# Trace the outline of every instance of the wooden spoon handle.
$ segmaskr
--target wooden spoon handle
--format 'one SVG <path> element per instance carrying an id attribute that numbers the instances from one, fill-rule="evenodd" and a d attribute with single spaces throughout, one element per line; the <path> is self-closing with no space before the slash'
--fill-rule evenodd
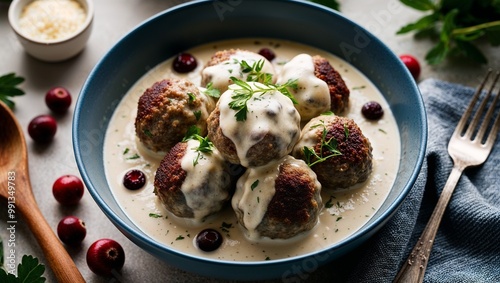
<path id="1" fill-rule="evenodd" d="M 73 283 L 86 282 L 70 256 L 43 216 L 31 192 L 31 187 L 29 179 L 25 176 L 18 175 L 17 184 L 19 187 L 23 185 L 26 190 L 19 191 L 19 193 L 16 202 L 17 207 L 24 217 L 29 227 L 43 251 L 47 261 L 59 283 Z M 24 191 L 29 191 L 29 193 L 24 193 Z"/>

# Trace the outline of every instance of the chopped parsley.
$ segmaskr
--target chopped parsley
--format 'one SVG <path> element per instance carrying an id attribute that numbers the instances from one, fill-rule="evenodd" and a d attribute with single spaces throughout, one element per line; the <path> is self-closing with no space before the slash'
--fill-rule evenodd
<path id="1" fill-rule="evenodd" d="M 196 95 L 191 92 L 188 92 L 187 95 L 188 95 L 188 99 L 189 103 L 193 103 L 196 99 Z"/>
<path id="2" fill-rule="evenodd" d="M 149 213 L 149 217 L 154 218 L 160 218 L 163 216 L 161 214 L 153 213 Z"/>
<path id="3" fill-rule="evenodd" d="M 128 160 L 132 160 L 141 158 L 140 157 L 137 153 L 131 156 L 126 158 Z"/>
<path id="4" fill-rule="evenodd" d="M 193 111 L 193 115 L 194 114 L 197 121 L 199 121 L 201 117 L 202 113 L 201 110 L 195 110 L 197 111 Z"/>
<path id="5" fill-rule="evenodd" d="M 251 190 L 253 191 L 259 184 L 259 180 L 258 179 L 254 181 L 251 185 Z"/>
<path id="6" fill-rule="evenodd" d="M 215 98 L 219 98 L 220 96 L 220 91 L 217 89 L 213 87 L 213 83 L 211 82 L 207 84 L 206 88 L 207 89 L 203 91 L 203 93 L 211 97 Z"/>

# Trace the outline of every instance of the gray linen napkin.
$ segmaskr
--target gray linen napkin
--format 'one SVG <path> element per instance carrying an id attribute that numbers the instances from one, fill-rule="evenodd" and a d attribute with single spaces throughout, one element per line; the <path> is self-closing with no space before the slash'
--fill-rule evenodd
<path id="1" fill-rule="evenodd" d="M 429 133 L 428 147 L 424 163 L 416 183 L 398 211 L 388 223 L 373 237 L 351 254 L 333 263 L 340 282 L 391 282 L 416 242 L 428 219 L 451 170 L 453 163 L 447 152 L 448 140 L 474 92 L 474 89 L 429 78 L 419 84 L 425 103 L 428 116 Z M 425 277 L 425 282 L 500 282 L 500 139 L 484 165 L 474 168 L 466 169 L 459 182 L 442 221 L 430 258 Z"/>

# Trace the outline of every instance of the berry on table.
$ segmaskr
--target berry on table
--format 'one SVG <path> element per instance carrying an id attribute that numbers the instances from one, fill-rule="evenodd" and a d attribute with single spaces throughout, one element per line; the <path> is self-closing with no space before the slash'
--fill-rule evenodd
<path id="1" fill-rule="evenodd" d="M 46 143 L 51 141 L 55 135 L 57 130 L 57 122 L 52 116 L 48 115 L 39 115 L 31 120 L 28 126 L 28 133 L 32 139 L 36 142 L 41 143 Z"/>
<path id="2" fill-rule="evenodd" d="M 421 70 L 421 68 L 419 62 L 414 56 L 405 54 L 404 55 L 400 55 L 399 57 L 408 69 L 412 75 L 415 80 L 418 80 Z"/>
<path id="3" fill-rule="evenodd" d="M 181 73 L 187 73 L 193 71 L 197 66 L 197 61 L 195 57 L 191 54 L 187 53 L 179 53 L 173 62 L 173 68 L 176 72 Z"/>
<path id="4" fill-rule="evenodd" d="M 65 112 L 69 109 L 72 100 L 71 95 L 68 90 L 62 87 L 55 87 L 48 90 L 45 96 L 45 100 L 47 107 L 53 111 L 53 112 L 61 114 Z"/>
<path id="5" fill-rule="evenodd" d="M 364 117 L 370 120 L 378 120 L 382 117 L 384 113 L 383 109 L 379 103 L 375 101 L 369 101 L 363 105 L 361 111 Z"/>
<path id="6" fill-rule="evenodd" d="M 53 184 L 52 190 L 54 198 L 61 204 L 69 206 L 77 204 L 81 199 L 84 193 L 84 187 L 83 183 L 80 178 L 74 175 L 65 175 L 58 178 Z"/>
<path id="7" fill-rule="evenodd" d="M 70 246 L 76 246 L 80 244 L 84 239 L 86 235 L 86 228 L 85 224 L 82 220 L 77 217 L 73 216 L 66 216 L 60 221 L 57 227 L 57 232 L 58 236 L 63 243 Z"/>
<path id="8" fill-rule="evenodd" d="M 113 273 L 121 270 L 124 264 L 125 260 L 125 253 L 121 245 L 114 240 L 105 238 L 104 239 L 100 239 L 95 242 L 89 247 L 87 252 L 86 257 L 87 264 L 91 271 L 98 275 L 106 277 L 111 277 Z"/>
<path id="9" fill-rule="evenodd" d="M 196 237 L 196 246 L 203 251 L 208 252 L 213 251 L 219 248 L 223 242 L 223 238 L 221 234 L 217 231 L 213 229 L 203 229 Z"/>

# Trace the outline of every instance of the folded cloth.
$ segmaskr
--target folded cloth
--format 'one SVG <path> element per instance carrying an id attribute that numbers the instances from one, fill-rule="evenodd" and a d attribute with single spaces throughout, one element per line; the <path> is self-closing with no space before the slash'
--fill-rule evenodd
<path id="1" fill-rule="evenodd" d="M 391 282 L 408 256 L 426 224 L 435 206 L 453 165 L 452 161 L 447 152 L 447 144 L 457 123 L 474 93 L 475 89 L 433 79 L 429 79 L 420 83 L 419 87 L 423 96 L 427 112 L 429 133 L 428 138 L 428 146 L 423 166 L 414 186 L 398 211 L 384 227 L 365 243 L 352 253 L 329 266 L 336 269 L 335 274 L 340 282 Z M 477 167 L 466 169 L 458 183 L 439 228 L 426 271 L 424 282 L 500 282 L 500 137 L 485 164 Z"/>

